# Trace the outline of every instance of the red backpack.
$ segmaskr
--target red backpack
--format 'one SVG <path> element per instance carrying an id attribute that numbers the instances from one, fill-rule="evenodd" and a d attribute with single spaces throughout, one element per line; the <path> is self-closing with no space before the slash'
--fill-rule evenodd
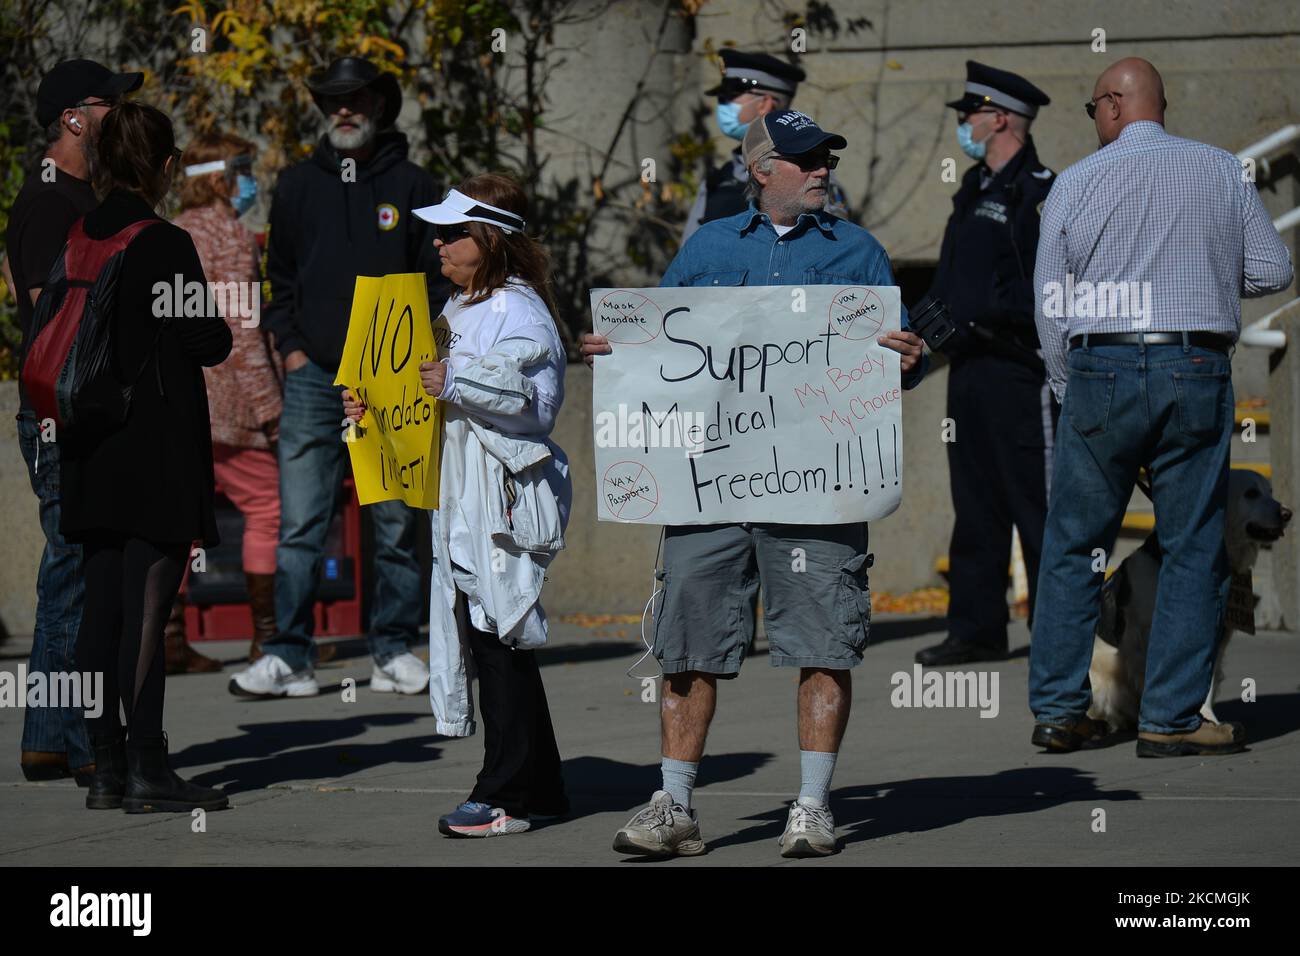
<path id="1" fill-rule="evenodd" d="M 114 344 L 112 332 L 115 295 L 124 251 L 141 231 L 163 220 L 146 219 L 131 224 L 104 240 L 93 240 L 86 235 L 80 219 L 70 228 L 66 245 L 51 271 L 35 306 L 28 348 L 19 374 L 24 393 L 38 420 L 53 419 L 58 428 L 72 427 L 111 430 L 124 424 L 130 407 L 131 393 L 143 369 L 129 382 L 123 382 L 115 371 Z"/>

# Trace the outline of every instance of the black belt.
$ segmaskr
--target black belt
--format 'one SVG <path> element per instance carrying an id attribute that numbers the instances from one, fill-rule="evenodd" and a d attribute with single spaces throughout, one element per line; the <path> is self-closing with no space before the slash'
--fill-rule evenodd
<path id="1" fill-rule="evenodd" d="M 1070 350 L 1083 347 L 1086 339 L 1088 346 L 1114 345 L 1182 345 L 1186 339 L 1186 345 L 1226 352 L 1234 345 L 1230 338 L 1222 334 L 1203 331 L 1189 331 L 1187 332 L 1166 332 L 1096 333 L 1072 336 L 1069 340 Z"/>

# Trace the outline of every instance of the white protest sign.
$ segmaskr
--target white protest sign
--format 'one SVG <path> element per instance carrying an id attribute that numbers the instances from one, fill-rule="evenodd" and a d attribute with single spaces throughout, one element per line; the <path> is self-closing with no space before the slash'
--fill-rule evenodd
<path id="1" fill-rule="evenodd" d="M 900 297 L 898 287 L 815 285 L 723 288 L 598 289 L 590 293 L 594 331 L 612 342 L 612 354 L 596 358 L 593 400 L 598 519 L 623 522 L 681 525 L 753 521 L 802 524 L 838 524 L 878 519 L 894 512 L 900 501 L 902 473 L 900 355 L 877 344 L 879 334 L 900 328 Z"/>

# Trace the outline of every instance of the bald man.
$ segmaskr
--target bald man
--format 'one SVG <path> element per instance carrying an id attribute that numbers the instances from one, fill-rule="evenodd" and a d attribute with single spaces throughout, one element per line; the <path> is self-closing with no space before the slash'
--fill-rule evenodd
<path id="1" fill-rule="evenodd" d="M 1234 424 L 1230 355 L 1240 331 L 1240 299 L 1283 291 L 1293 279 L 1289 254 L 1236 157 L 1224 150 L 1167 134 L 1163 128 L 1166 103 L 1161 76 L 1148 61 L 1128 57 L 1101 74 L 1086 108 L 1102 148 L 1059 175 L 1043 210 L 1035 273 L 1036 321 L 1053 392 L 1063 401 L 1052 479 L 1030 663 L 1030 705 L 1036 720 L 1031 742 L 1051 751 L 1070 751 L 1103 739 L 1109 728 L 1087 716 L 1091 701 L 1088 677 L 1103 578 L 1094 555 L 1110 555 L 1139 469 L 1149 470 L 1162 562 L 1151 629 L 1136 748 L 1139 757 L 1227 754 L 1245 749 L 1245 729 L 1238 723 L 1220 724 L 1203 717 L 1229 584 L 1223 539 L 1230 442 Z"/>

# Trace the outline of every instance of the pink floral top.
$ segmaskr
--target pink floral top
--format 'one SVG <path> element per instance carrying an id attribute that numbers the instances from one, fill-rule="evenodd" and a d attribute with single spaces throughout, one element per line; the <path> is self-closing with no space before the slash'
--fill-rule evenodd
<path id="1" fill-rule="evenodd" d="M 260 325 L 260 285 L 258 248 L 253 234 L 239 222 L 230 205 L 216 200 L 207 206 L 185 210 L 172 221 L 192 235 L 208 284 L 231 283 L 216 299 L 233 335 L 233 348 L 225 363 L 204 370 L 208 396 L 213 442 L 240 448 L 270 448 L 266 425 L 277 421 L 282 411 L 283 364 Z"/>

